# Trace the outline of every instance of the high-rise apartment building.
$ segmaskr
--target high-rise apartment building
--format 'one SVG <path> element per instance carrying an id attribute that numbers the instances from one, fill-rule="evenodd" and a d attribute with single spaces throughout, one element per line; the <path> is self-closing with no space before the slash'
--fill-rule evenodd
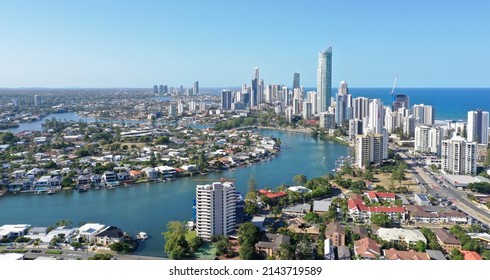
<path id="1" fill-rule="evenodd" d="M 440 154 L 440 150 L 443 137 L 444 137 L 443 132 L 439 127 L 434 127 L 422 125 L 415 126 L 415 145 L 414 150 L 423 153 Z"/>
<path id="2" fill-rule="evenodd" d="M 458 175 L 476 175 L 477 167 L 477 142 L 472 142 L 466 141 L 466 139 L 454 133 L 451 139 L 442 141 L 441 154 L 441 170 L 446 173 Z"/>
<path id="3" fill-rule="evenodd" d="M 196 227 L 197 235 L 207 241 L 211 239 L 212 236 L 221 235 L 228 235 L 234 232 L 236 223 L 236 202 L 237 198 L 235 185 L 231 182 L 213 182 L 215 183 L 204 185 L 196 185 Z"/>
<path id="4" fill-rule="evenodd" d="M 320 52 L 318 58 L 317 79 L 317 83 L 318 105 L 317 112 L 320 113 L 327 111 L 331 104 L 331 100 L 332 94 L 331 95 L 332 87 L 332 47 L 329 47 L 327 50 Z"/>
<path id="5" fill-rule="evenodd" d="M 348 86 L 346 81 L 341 81 L 338 89 L 336 101 L 335 118 L 336 123 L 338 124 L 342 124 L 345 120 L 348 120 L 347 107 L 348 99 Z"/>
<path id="6" fill-rule="evenodd" d="M 221 95 L 221 108 L 224 110 L 231 110 L 232 102 L 232 91 L 230 90 L 222 90 Z"/>
<path id="7" fill-rule="evenodd" d="M 41 102 L 41 98 L 40 95 L 35 94 L 34 97 L 34 106 L 40 106 Z"/>
<path id="8" fill-rule="evenodd" d="M 404 94 L 396 94 L 393 102 L 392 109 L 394 111 L 398 111 L 399 108 L 410 108 L 409 96 Z"/>
<path id="9" fill-rule="evenodd" d="M 433 125 L 434 123 L 435 115 L 435 111 L 433 107 L 429 105 L 419 104 L 415 104 L 413 107 L 412 112 L 415 122 L 415 124 L 424 125 Z"/>
<path id="10" fill-rule="evenodd" d="M 369 99 L 364 97 L 357 97 L 359 98 L 354 98 L 352 104 L 353 102 L 352 108 L 353 114 L 352 118 L 363 120 L 362 119 L 368 116 L 369 112 Z"/>
<path id="11" fill-rule="evenodd" d="M 153 88 L 153 93 L 156 94 L 158 93 L 158 88 L 159 90 L 158 85 L 154 85 Z"/>
<path id="12" fill-rule="evenodd" d="M 300 73 L 294 73 L 293 80 L 293 90 L 295 89 L 299 89 L 300 87 Z"/>
<path id="13" fill-rule="evenodd" d="M 474 141 L 480 144 L 488 145 L 489 135 L 489 111 L 475 110 L 477 111 L 469 111 L 468 113 L 467 138 L 470 143 Z"/>
<path id="14" fill-rule="evenodd" d="M 369 119 L 368 127 L 371 133 L 377 134 L 381 134 L 382 133 L 384 118 L 384 110 L 382 101 L 379 99 L 374 99 L 370 101 L 369 106 L 369 110 L 368 121 Z"/>
<path id="15" fill-rule="evenodd" d="M 360 168 L 365 168 L 372 164 L 374 165 L 381 164 L 386 156 L 384 153 L 384 147 L 387 143 L 387 139 L 381 134 L 371 134 L 360 135 L 356 136 L 355 141 L 355 164 Z"/>
<path id="16" fill-rule="evenodd" d="M 194 82 L 193 91 L 193 95 L 198 95 L 199 93 L 199 82 L 197 81 Z"/>
<path id="17" fill-rule="evenodd" d="M 259 69 L 260 68 L 256 67 L 254 69 L 254 75 L 251 82 L 251 91 L 250 102 L 250 106 L 256 106 L 260 103 L 258 102 L 259 94 Z"/>

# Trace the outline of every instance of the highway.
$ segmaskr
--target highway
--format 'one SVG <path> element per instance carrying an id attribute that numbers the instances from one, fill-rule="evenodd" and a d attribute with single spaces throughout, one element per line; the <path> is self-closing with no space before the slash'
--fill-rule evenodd
<path id="1" fill-rule="evenodd" d="M 421 186 L 421 192 L 425 192 L 427 194 L 437 198 L 446 199 L 449 201 L 462 211 L 471 217 L 490 227 L 490 212 L 483 206 L 477 205 L 468 199 L 466 192 L 455 189 L 450 183 L 444 180 L 442 176 L 435 174 L 433 174 L 429 171 L 421 168 L 416 160 L 409 155 L 406 151 L 399 150 L 395 148 L 395 150 L 400 157 L 407 163 L 410 173 L 412 173 Z"/>

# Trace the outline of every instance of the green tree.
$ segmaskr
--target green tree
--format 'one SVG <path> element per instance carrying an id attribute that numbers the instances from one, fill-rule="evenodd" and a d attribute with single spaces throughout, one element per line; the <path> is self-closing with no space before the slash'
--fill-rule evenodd
<path id="1" fill-rule="evenodd" d="M 414 248 L 417 252 L 425 252 L 426 248 L 426 244 L 422 241 L 420 240 L 416 242 Z"/>
<path id="2" fill-rule="evenodd" d="M 229 249 L 230 247 L 228 241 L 226 237 L 222 238 L 220 238 L 216 244 L 216 254 L 219 255 L 223 255 L 228 254 Z"/>
<path id="3" fill-rule="evenodd" d="M 74 183 L 72 179 L 69 177 L 63 177 L 60 183 L 60 184 L 63 188 L 67 188 L 72 187 L 73 183 Z"/>
<path id="4" fill-rule="evenodd" d="M 90 257 L 89 256 L 89 260 L 111 260 L 113 257 L 113 255 L 109 253 L 106 253 L 102 254 L 95 254 L 94 256 Z"/>
<path id="5" fill-rule="evenodd" d="M 255 259 L 255 245 L 258 240 L 260 232 L 258 227 L 253 224 L 249 222 L 246 222 L 241 225 L 238 231 L 238 239 L 240 246 L 239 252 L 240 256 L 240 259 L 245 260 Z"/>
<path id="6" fill-rule="evenodd" d="M 164 145 L 169 143 L 169 137 L 165 136 L 162 136 L 158 138 L 154 141 L 155 146 L 156 145 Z"/>
<path id="7" fill-rule="evenodd" d="M 167 231 L 163 233 L 165 241 L 165 251 L 168 255 L 170 259 L 181 259 L 186 256 L 189 252 L 189 245 L 186 239 L 187 230 L 184 223 L 176 221 L 171 221 L 167 223 Z"/>
<path id="8" fill-rule="evenodd" d="M 255 178 L 251 175 L 248 182 L 248 192 L 246 196 L 246 199 L 251 200 L 256 200 L 256 194 L 257 196 L 256 189 L 256 183 Z"/>
<path id="9" fill-rule="evenodd" d="M 391 220 L 389 216 L 387 214 L 381 213 L 376 213 L 371 215 L 371 219 L 370 219 L 373 224 L 383 227 L 389 226 L 391 224 Z"/>
<path id="10" fill-rule="evenodd" d="M 188 241 L 189 247 L 191 252 L 196 252 L 199 247 L 203 244 L 203 239 L 200 237 L 196 235 L 195 235 Z"/>
<path id="11" fill-rule="evenodd" d="M 315 223 L 314 224 L 321 222 L 321 218 L 318 214 L 313 212 L 308 212 L 304 217 L 305 220 L 311 223 Z"/>
<path id="12" fill-rule="evenodd" d="M 304 186 L 307 182 L 307 177 L 303 174 L 298 174 L 293 177 L 293 181 L 295 185 L 300 186 Z"/>
<path id="13" fill-rule="evenodd" d="M 464 260 L 464 256 L 463 255 L 457 248 L 454 248 L 451 252 L 449 257 L 451 261 L 452 260 Z"/>

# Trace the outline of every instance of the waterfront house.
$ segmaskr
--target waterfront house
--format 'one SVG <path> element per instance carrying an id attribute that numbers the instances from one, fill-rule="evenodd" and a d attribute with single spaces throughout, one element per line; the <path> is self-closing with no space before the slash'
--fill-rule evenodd
<path id="1" fill-rule="evenodd" d="M 457 248 L 455 249 L 461 250 L 462 248 L 462 243 L 453 235 L 449 233 L 446 229 L 442 228 L 434 228 L 433 231 L 436 236 L 438 242 L 442 249 L 445 253 L 450 253 L 453 249 Z"/>
<path id="2" fill-rule="evenodd" d="M 77 177 L 77 185 L 86 185 L 90 183 L 90 177 L 87 175 L 81 175 Z"/>
<path id="3" fill-rule="evenodd" d="M 33 185 L 31 180 L 25 179 L 21 179 L 23 180 L 17 180 L 9 184 L 8 187 L 9 190 L 26 190 L 31 189 Z"/>
<path id="4" fill-rule="evenodd" d="M 274 192 L 270 190 L 261 189 L 260 191 L 259 189 L 259 194 L 260 194 L 266 197 L 272 201 L 274 202 L 278 202 L 280 198 L 287 196 L 287 193 L 285 192 L 280 191 L 278 192 Z"/>
<path id="5" fill-rule="evenodd" d="M 141 172 L 137 170 L 131 170 L 129 173 L 129 174 L 133 180 L 137 180 L 142 178 L 142 176 L 143 176 Z"/>
<path id="6" fill-rule="evenodd" d="M 336 222 L 334 222 L 326 225 L 325 236 L 326 239 L 330 239 L 332 243 L 333 246 L 344 246 L 346 245 L 345 240 L 346 242 L 346 230 L 344 226 Z"/>
<path id="7" fill-rule="evenodd" d="M 400 251 L 393 248 L 392 248 L 388 250 L 384 250 L 383 249 L 384 259 L 389 260 L 430 260 L 430 259 L 427 253 L 423 252 L 416 252 L 412 250 L 406 251 Z"/>
<path id="8" fill-rule="evenodd" d="M 101 179 L 102 180 L 100 176 L 96 174 L 94 174 L 90 176 L 90 182 L 93 184 L 97 184 L 101 183 Z"/>
<path id="9" fill-rule="evenodd" d="M 108 226 L 99 231 L 100 232 L 95 235 L 96 243 L 104 246 L 108 246 L 114 243 L 123 241 L 124 235 L 124 234 L 120 228 L 113 226 Z"/>
<path id="10" fill-rule="evenodd" d="M 78 229 L 78 233 L 79 237 L 81 237 L 90 242 L 95 242 L 96 240 L 96 235 L 102 231 L 103 229 L 107 227 L 106 225 L 95 223 L 87 223 L 82 226 Z"/>
<path id="11" fill-rule="evenodd" d="M 59 187 L 61 184 L 61 176 L 54 176 L 52 177 L 48 175 L 40 177 L 36 182 L 35 181 L 34 187 L 39 188 L 43 188 L 50 187 L 48 188 L 55 187 Z"/>
<path id="12" fill-rule="evenodd" d="M 374 240 L 368 237 L 366 237 L 353 242 L 354 243 L 354 252 L 355 256 L 359 259 L 379 259 L 381 255 L 381 245 L 379 244 Z"/>
<path id="13" fill-rule="evenodd" d="M 129 173 L 128 173 L 124 171 L 117 173 L 117 180 L 120 181 L 125 181 L 130 180 L 131 177 L 130 177 Z"/>
<path id="14" fill-rule="evenodd" d="M 11 176 L 16 179 L 18 179 L 22 178 L 26 176 L 26 171 L 21 169 L 22 170 L 16 170 L 13 172 L 12 172 Z"/>
<path id="15" fill-rule="evenodd" d="M 31 228 L 31 224 L 8 224 L 0 226 L 0 240 L 3 239 L 8 238 L 15 239 L 16 237 L 23 236 L 29 232 L 27 231 Z"/>
<path id="16" fill-rule="evenodd" d="M 102 176 L 102 181 L 103 181 L 107 183 L 112 183 L 117 181 L 117 177 L 115 173 L 112 171 L 105 171 Z"/>
<path id="17" fill-rule="evenodd" d="M 259 241 L 259 242 L 255 244 L 255 249 L 258 255 L 259 254 L 268 257 L 272 257 L 280 251 L 280 246 L 283 244 L 290 244 L 290 237 L 286 235 L 266 233 L 265 236 L 265 240 L 263 241 Z"/>
<path id="18" fill-rule="evenodd" d="M 143 168 L 141 171 L 146 174 L 147 178 L 150 180 L 155 180 L 159 178 L 159 172 L 154 168 L 150 167 L 146 167 L 147 168 Z"/>
<path id="19" fill-rule="evenodd" d="M 159 171 L 160 172 L 164 178 L 174 177 L 176 176 L 178 171 L 177 172 L 176 168 L 169 166 L 159 166 L 153 169 L 156 171 L 157 171 L 157 176 Z M 147 175 L 148 177 L 150 176 L 148 175 Z M 145 170 L 144 168 L 143 171 Z M 157 177 L 158 179 L 158 176 Z"/>
<path id="20" fill-rule="evenodd" d="M 423 234 L 417 229 L 413 229 L 391 228 L 379 228 L 376 233 L 383 240 L 389 242 L 393 242 L 401 245 L 402 246 L 409 247 L 410 245 L 414 245 L 417 241 L 421 241 L 425 244 L 427 244 L 427 240 Z"/>

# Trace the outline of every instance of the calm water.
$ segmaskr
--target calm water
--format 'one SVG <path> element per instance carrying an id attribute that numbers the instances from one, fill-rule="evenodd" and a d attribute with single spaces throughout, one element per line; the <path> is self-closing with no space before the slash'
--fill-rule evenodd
<path id="1" fill-rule="evenodd" d="M 291 180 L 294 175 L 302 173 L 309 178 L 323 175 L 335 167 L 335 158 L 348 155 L 348 147 L 332 142 L 316 141 L 308 135 L 297 133 L 268 130 L 262 130 L 263 135 L 272 135 L 280 138 L 285 147 L 276 159 L 266 162 L 262 162 L 253 166 L 239 168 L 235 171 L 228 171 L 202 176 L 182 178 L 172 182 L 166 182 L 151 184 L 143 184 L 132 187 L 109 190 L 92 190 L 85 193 L 71 192 L 59 192 L 51 196 L 44 195 L 24 194 L 13 196 L 7 196 L 0 198 L 0 224 L 13 223 L 27 223 L 32 225 L 43 226 L 51 225 L 61 219 L 71 219 L 75 225 L 81 222 L 96 222 L 119 226 L 125 231 L 133 235 L 140 231 L 144 231 L 151 235 L 149 239 L 142 243 L 136 254 L 156 256 L 164 256 L 163 250 L 164 242 L 161 234 L 166 228 L 166 223 L 171 220 L 178 220 L 182 221 L 192 219 L 192 200 L 195 196 L 195 184 L 206 184 L 222 177 L 236 179 L 239 192 L 247 193 L 247 183 L 251 175 L 255 177 L 258 187 L 275 187 L 281 184 L 292 184 Z"/>

